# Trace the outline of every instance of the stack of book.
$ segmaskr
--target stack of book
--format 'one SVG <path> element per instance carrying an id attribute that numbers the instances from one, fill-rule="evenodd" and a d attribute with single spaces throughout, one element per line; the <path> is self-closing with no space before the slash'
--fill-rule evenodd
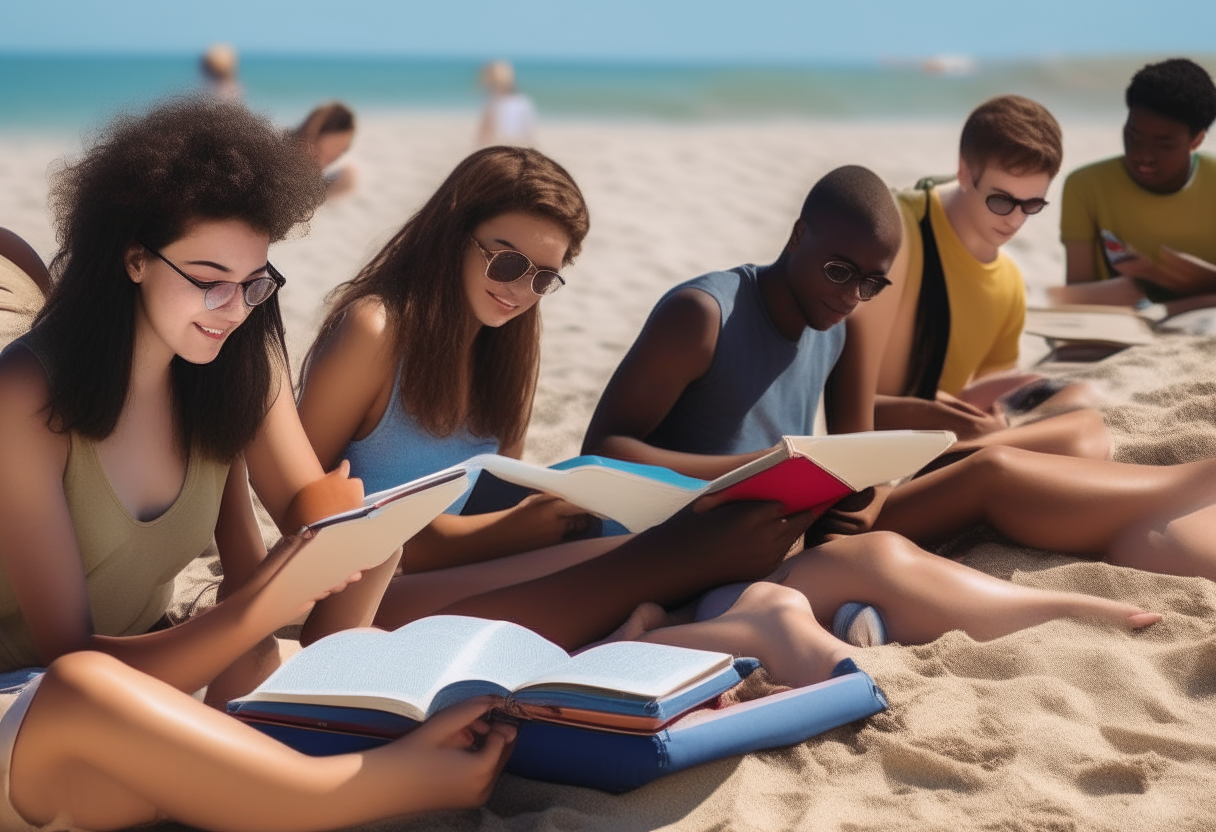
<path id="1" fill-rule="evenodd" d="M 250 694 L 228 704 L 231 715 L 309 755 L 328 755 L 366 750 L 399 738 L 445 706 L 486 694 L 502 697 L 501 716 L 519 722 L 518 738 L 506 770 L 527 777 L 622 793 L 661 776 L 718 758 L 793 743 L 885 709 L 887 701 L 869 676 L 846 660 L 826 682 L 720 708 L 720 699 L 758 666 L 754 659 L 644 642 L 613 642 L 570 656 L 559 647 L 517 624 L 458 616 L 435 616 L 410 623 L 393 632 L 347 631 L 324 638 L 294 656 Z"/>

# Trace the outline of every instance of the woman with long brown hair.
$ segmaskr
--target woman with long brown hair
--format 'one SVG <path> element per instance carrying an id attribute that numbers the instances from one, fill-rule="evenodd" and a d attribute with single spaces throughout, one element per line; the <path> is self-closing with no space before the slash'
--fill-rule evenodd
<path id="1" fill-rule="evenodd" d="M 536 150 L 494 147 L 476 152 L 460 163 L 436 192 L 354 279 L 340 286 L 308 358 L 299 409 L 306 431 L 324 466 L 331 468 L 345 457 L 370 493 L 460 462 L 480 452 L 520 457 L 539 370 L 540 299 L 565 285 L 559 271 L 576 257 L 589 227 L 588 211 L 578 186 L 563 168 Z M 493 559 L 558 543 L 586 522 L 580 510 L 558 499 L 537 494 L 508 509 L 471 516 L 442 516 L 410 543 L 409 571 L 423 571 Z"/>

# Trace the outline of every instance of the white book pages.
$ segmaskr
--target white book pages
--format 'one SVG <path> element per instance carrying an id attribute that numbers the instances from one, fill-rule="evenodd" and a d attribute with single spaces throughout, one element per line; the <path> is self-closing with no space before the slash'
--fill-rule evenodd
<path id="1" fill-rule="evenodd" d="M 1150 324 L 1132 311 L 1113 307 L 1059 307 L 1061 308 L 1027 309 L 1024 329 L 1026 333 L 1057 340 L 1082 341 L 1129 345 L 1142 345 L 1154 343 L 1156 337 Z"/>

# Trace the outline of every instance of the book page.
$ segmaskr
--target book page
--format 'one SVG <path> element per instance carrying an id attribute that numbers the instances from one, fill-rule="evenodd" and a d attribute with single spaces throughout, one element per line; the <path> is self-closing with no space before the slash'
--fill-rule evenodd
<path id="1" fill-rule="evenodd" d="M 324 638 L 292 657 L 244 700 L 296 702 L 378 708 L 420 721 L 443 705 L 435 705 L 436 694 L 458 679 L 471 679 L 459 696 L 445 696 L 445 704 L 484 694 L 505 695 L 525 679 L 569 661 L 567 654 L 555 645 L 517 625 L 459 616 L 435 616 L 416 621 L 391 633 L 367 629 L 341 632 Z"/>
<path id="2" fill-rule="evenodd" d="M 644 642 L 615 642 L 593 648 L 572 658 L 565 669 L 534 678 L 517 696 L 522 701 L 527 701 L 526 690 L 559 685 L 611 690 L 617 694 L 648 700 L 659 699 L 732 664 L 734 658 L 726 654 Z"/>
<path id="3" fill-rule="evenodd" d="M 1133 345 L 1152 344 L 1156 339 L 1152 329 L 1146 321 L 1128 310 L 1122 310 L 1115 307 L 1097 311 L 1077 309 L 1027 309 L 1024 329 L 1025 333 L 1058 340 L 1074 340 Z"/>
<path id="4" fill-rule="evenodd" d="M 956 436 L 948 431 L 890 430 L 817 437 L 787 437 L 787 441 L 797 453 L 806 457 L 856 491 L 891 481 L 914 473 L 950 447 L 955 442 Z"/>

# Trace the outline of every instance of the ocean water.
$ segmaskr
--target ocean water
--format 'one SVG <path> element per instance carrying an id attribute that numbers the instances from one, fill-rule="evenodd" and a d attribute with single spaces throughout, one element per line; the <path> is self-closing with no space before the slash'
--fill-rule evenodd
<path id="1" fill-rule="evenodd" d="M 534 99 L 543 118 L 609 118 L 686 120 L 768 118 L 876 119 L 961 117 L 982 100 L 1001 93 L 1018 93 L 1037 99 L 1061 116 L 1107 118 L 1122 112 L 1122 93 L 1132 73 L 1151 58 L 1140 55 L 1106 58 L 1060 59 L 953 66 L 944 74 L 917 63 L 798 66 L 686 65 L 535 62 L 517 63 L 518 85 Z M 242 58 L 241 79 L 249 104 L 287 123 L 300 119 L 314 104 L 336 97 L 361 110 L 476 110 L 481 100 L 477 82 L 479 62 L 467 60 L 266 56 L 250 55 Z M 188 56 L 93 56 L 0 54 L 0 129 L 84 129 L 101 124 L 118 110 L 138 108 L 162 96 L 198 89 L 201 83 L 196 59 Z M 1215 55 L 1195 58 L 1216 72 Z"/>

